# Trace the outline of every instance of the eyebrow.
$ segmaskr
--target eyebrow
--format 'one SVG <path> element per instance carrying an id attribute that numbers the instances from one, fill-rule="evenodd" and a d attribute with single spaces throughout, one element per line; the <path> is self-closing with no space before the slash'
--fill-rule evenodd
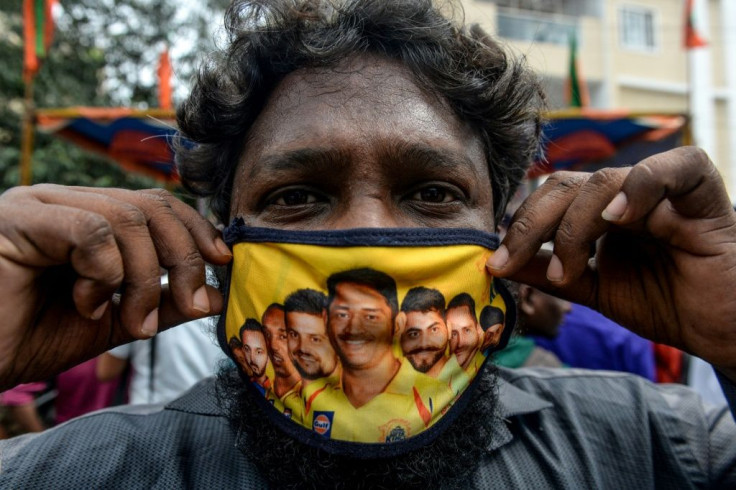
<path id="1" fill-rule="evenodd" d="M 248 179 L 253 179 L 264 171 L 268 175 L 277 172 L 292 172 L 296 171 L 303 172 L 308 174 L 313 173 L 323 172 L 325 167 L 344 166 L 349 159 L 348 152 L 333 148 L 301 148 L 301 149 L 269 154 L 262 157 L 253 165 L 248 174 Z"/>
<path id="2" fill-rule="evenodd" d="M 478 177 L 476 167 L 471 159 L 465 155 L 449 149 L 431 145 L 426 143 L 411 143 L 401 142 L 401 143 L 390 145 L 385 149 L 385 157 L 391 160 L 409 162 L 413 163 L 423 169 L 434 169 L 442 172 L 453 171 L 457 171 L 459 168 L 468 170 L 472 172 L 474 177 Z"/>
<path id="3" fill-rule="evenodd" d="M 248 174 L 248 179 L 253 179 L 260 174 L 267 175 L 275 180 L 279 180 L 273 173 L 298 171 L 309 175 L 320 174 L 327 167 L 335 169 L 345 166 L 351 159 L 351 151 L 335 148 L 318 148 L 305 148 L 269 154 L 261 157 L 251 168 Z M 439 173 L 456 172 L 461 169 L 471 172 L 474 178 L 478 178 L 478 171 L 472 160 L 465 155 L 455 151 L 426 143 L 406 142 L 397 142 L 393 141 L 382 144 L 378 154 L 385 160 L 392 163 L 399 162 L 409 163 L 411 167 L 425 171 L 432 170 Z"/>

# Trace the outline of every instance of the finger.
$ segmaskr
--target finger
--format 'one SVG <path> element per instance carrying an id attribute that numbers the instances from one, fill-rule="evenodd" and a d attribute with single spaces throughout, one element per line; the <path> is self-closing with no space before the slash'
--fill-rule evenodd
<path id="1" fill-rule="evenodd" d="M 178 199 L 165 190 L 157 189 L 147 191 L 145 192 L 154 194 L 164 199 L 168 202 L 172 209 L 190 233 L 206 261 L 214 264 L 221 265 L 227 264 L 232 258 L 232 253 L 223 240 L 221 232 L 217 229 L 194 209 Z"/>
<path id="2" fill-rule="evenodd" d="M 674 210 L 684 217 L 693 218 L 712 218 L 732 213 L 731 204 L 722 181 L 715 167 L 703 151 L 694 147 L 681 147 L 670 151 L 652 156 L 634 166 L 622 186 L 621 193 L 616 195 L 604 212 L 604 218 L 618 224 L 628 224 L 641 220 L 657 206 L 660 201 L 667 199 L 671 202 Z"/>
<path id="3" fill-rule="evenodd" d="M 192 317 L 198 317 L 208 314 L 211 308 L 205 288 L 206 276 L 205 263 L 191 234 L 162 193 L 154 192 L 137 192 L 119 189 L 109 189 L 104 193 L 111 197 L 131 203 L 145 215 L 158 259 L 159 264 L 169 271 L 169 286 L 172 293 L 170 297 L 175 303 L 178 310 Z"/>
<path id="4" fill-rule="evenodd" d="M 120 189 L 104 189 L 105 194 L 132 203 L 141 209 L 147 217 L 151 234 L 161 265 L 169 271 L 169 282 L 173 298 L 179 310 L 192 317 L 198 317 L 210 313 L 210 306 L 205 287 L 206 275 L 203 255 L 211 261 L 218 264 L 227 263 L 232 257 L 231 252 L 220 237 L 220 232 L 193 209 L 177 199 L 167 191 L 159 189 L 140 191 L 131 191 Z M 84 192 L 94 192 L 96 189 L 88 188 Z"/>
<path id="5" fill-rule="evenodd" d="M 529 196 L 515 214 L 501 245 L 489 259 L 487 265 L 489 272 L 493 275 L 504 277 L 509 277 L 520 269 L 534 257 L 544 243 L 552 239 L 565 212 L 579 189 L 588 178 L 587 174 L 568 172 L 558 172 L 550 177 L 539 189 Z"/>
<path id="6" fill-rule="evenodd" d="M 101 192 L 121 200 L 137 199 L 136 195 L 145 194 L 160 204 L 165 202 L 177 218 L 190 233 L 203 257 L 206 261 L 214 264 L 223 265 L 231 260 L 233 254 L 221 238 L 221 233 L 206 219 L 191 207 L 175 197 L 169 192 L 163 189 L 151 189 L 140 191 L 132 191 L 121 189 L 103 189 L 82 187 L 78 190 L 85 192 L 99 193 Z"/>
<path id="7" fill-rule="evenodd" d="M 612 225 L 602 218 L 602 212 L 618 192 L 630 168 L 606 168 L 593 173 L 590 177 L 580 188 L 565 213 L 556 231 L 554 241 L 554 254 L 551 258 L 546 274 L 547 278 L 561 288 L 573 286 L 584 287 L 578 279 L 588 267 L 596 242 Z"/>
<path id="8" fill-rule="evenodd" d="M 155 334 L 158 327 L 158 309 L 161 289 L 159 260 L 149 230 L 147 217 L 141 209 L 127 202 L 120 201 L 104 194 L 83 192 L 51 185 L 41 185 L 32 187 L 32 195 L 41 202 L 85 209 L 94 209 L 109 222 L 123 261 L 124 274 L 120 304 L 119 317 L 124 328 L 137 338 L 146 338 Z"/>
<path id="9" fill-rule="evenodd" d="M 99 319 L 112 295 L 122 282 L 124 273 L 123 261 L 110 224 L 104 217 L 97 213 L 73 207 L 43 204 L 27 198 L 22 206 L 1 206 L 0 213 L 5 217 L 0 224 L 0 256 L 23 266 L 42 268 L 70 263 L 78 277 L 73 287 L 72 295 L 75 306 L 80 315 L 90 319 Z M 11 194 L 16 191 L 8 191 L 5 196 L 10 203 L 15 199 Z"/>

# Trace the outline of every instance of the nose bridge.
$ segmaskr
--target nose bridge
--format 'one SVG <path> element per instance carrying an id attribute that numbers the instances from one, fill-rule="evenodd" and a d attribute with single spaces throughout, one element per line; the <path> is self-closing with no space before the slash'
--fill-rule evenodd
<path id="1" fill-rule="evenodd" d="M 393 203 L 389 194 L 381 193 L 377 190 L 373 191 L 364 189 L 359 185 L 351 188 L 351 193 L 343 207 L 342 211 L 333 224 L 334 228 L 338 229 L 361 228 L 390 228 L 399 226 L 393 210 Z"/>

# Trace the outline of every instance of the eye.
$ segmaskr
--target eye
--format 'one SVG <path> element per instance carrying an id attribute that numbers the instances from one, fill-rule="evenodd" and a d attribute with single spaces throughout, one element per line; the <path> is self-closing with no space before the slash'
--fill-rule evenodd
<path id="1" fill-rule="evenodd" d="M 411 199 L 426 203 L 437 204 L 448 203 L 459 200 L 458 193 L 451 190 L 443 186 L 435 185 L 431 185 L 422 188 L 416 191 L 411 195 Z"/>
<path id="2" fill-rule="evenodd" d="M 272 198 L 271 203 L 281 206 L 297 206 L 314 203 L 320 200 L 316 193 L 303 189 L 295 188 L 297 189 L 290 189 L 283 191 Z"/>

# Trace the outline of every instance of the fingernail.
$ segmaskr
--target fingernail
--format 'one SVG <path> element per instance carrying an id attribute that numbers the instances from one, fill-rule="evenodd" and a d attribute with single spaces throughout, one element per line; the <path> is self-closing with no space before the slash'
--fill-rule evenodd
<path id="1" fill-rule="evenodd" d="M 619 192 L 614 198 L 608 205 L 602 213 L 602 218 L 607 221 L 618 221 L 624 214 L 626 210 L 628 202 L 626 196 L 623 192 Z"/>
<path id="2" fill-rule="evenodd" d="M 158 307 L 149 313 L 145 319 L 141 327 L 141 333 L 146 336 L 150 337 L 154 336 L 157 332 L 158 326 Z"/>
<path id="3" fill-rule="evenodd" d="M 216 237 L 215 242 L 215 246 L 219 252 L 223 255 L 230 256 L 232 256 L 232 253 L 228 247 L 222 239 Z"/>
<path id="4" fill-rule="evenodd" d="M 101 319 L 105 312 L 110 302 L 106 301 L 102 304 L 92 313 L 90 318 L 95 321 Z"/>
<path id="5" fill-rule="evenodd" d="M 501 270 L 506 267 L 509 257 L 508 249 L 504 245 L 500 245 L 498 249 L 494 252 L 488 260 L 486 266 L 490 269 L 497 270 Z"/>
<path id="6" fill-rule="evenodd" d="M 564 277 L 564 271 L 563 266 L 560 260 L 557 256 L 553 254 L 549 263 L 546 275 L 547 279 L 553 282 L 557 282 L 561 281 Z"/>
<path id="7" fill-rule="evenodd" d="M 206 288 L 203 284 L 194 294 L 193 297 L 193 307 L 194 309 L 203 313 L 209 313 L 211 308 Z"/>

